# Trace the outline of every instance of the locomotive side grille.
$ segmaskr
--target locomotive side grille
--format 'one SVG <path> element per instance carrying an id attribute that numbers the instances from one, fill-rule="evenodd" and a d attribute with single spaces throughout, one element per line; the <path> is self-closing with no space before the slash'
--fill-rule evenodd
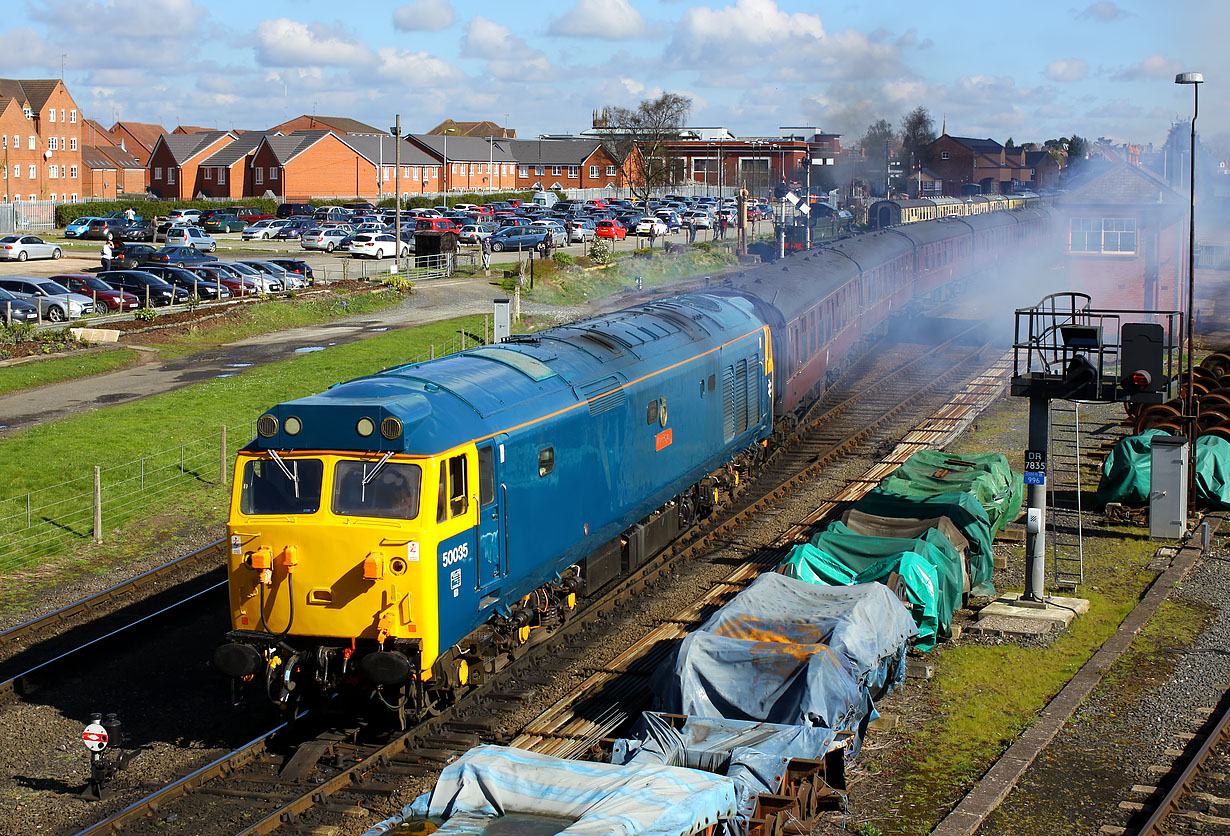
<path id="1" fill-rule="evenodd" d="M 597 415 L 615 408 L 624 404 L 626 400 L 625 391 L 621 389 L 590 402 L 589 407 L 591 415 Z"/>
<path id="2" fill-rule="evenodd" d="M 735 378 L 733 366 L 727 366 L 723 371 L 722 381 L 723 393 L 723 419 L 724 441 L 729 442 L 733 440 L 735 435 Z"/>
<path id="3" fill-rule="evenodd" d="M 621 388 L 622 381 L 619 377 L 612 375 L 580 388 L 580 396 L 589 401 L 590 415 L 596 415 L 606 412 L 623 405 L 626 401 L 625 390 Z"/>

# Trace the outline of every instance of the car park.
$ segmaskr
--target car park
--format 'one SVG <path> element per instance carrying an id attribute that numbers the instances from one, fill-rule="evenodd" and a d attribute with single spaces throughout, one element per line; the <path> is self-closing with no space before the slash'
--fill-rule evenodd
<path id="1" fill-rule="evenodd" d="M 176 286 L 188 291 L 199 299 L 213 301 L 231 298 L 233 294 L 230 288 L 217 279 L 210 281 L 187 269 L 177 267 L 148 265 L 144 270 L 153 274 Z"/>
<path id="2" fill-rule="evenodd" d="M 29 235 L 7 235 L 0 238 L 0 260 L 12 260 L 23 261 L 41 258 L 59 259 L 62 255 L 62 250 L 58 245 L 46 242 L 37 236 Z"/>
<path id="3" fill-rule="evenodd" d="M 93 302 L 89 297 L 74 293 L 55 281 L 41 278 L 4 276 L 0 278 L 0 287 L 36 306 L 42 318 L 55 322 L 62 322 L 83 317 L 94 312 Z"/>
<path id="4" fill-rule="evenodd" d="M 65 234 L 65 238 L 81 238 L 88 228 L 91 221 L 96 220 L 96 217 L 81 217 L 75 219 L 66 225 Z"/>
<path id="5" fill-rule="evenodd" d="M 135 295 L 113 287 L 96 276 L 85 274 L 69 274 L 51 277 L 53 281 L 65 286 L 71 291 L 90 298 L 93 302 L 95 314 L 103 315 L 114 312 L 122 312 L 134 310 L 140 307 L 140 301 Z"/>
<path id="6" fill-rule="evenodd" d="M 286 225 L 289 221 L 277 219 L 268 219 L 258 221 L 244 227 L 241 231 L 241 240 L 267 240 L 272 238 L 280 228 Z"/>
<path id="7" fill-rule="evenodd" d="M 37 306 L 0 287 L 0 322 L 7 324 L 18 324 L 33 323 L 39 321 L 39 315 Z"/>
<path id="8" fill-rule="evenodd" d="M 240 270 L 232 262 L 213 262 L 191 267 L 184 268 L 210 281 L 219 281 L 230 289 L 233 296 L 257 295 L 264 292 L 263 288 L 265 283 L 263 275 L 253 272 L 246 272 L 248 268 Z"/>
<path id="9" fill-rule="evenodd" d="M 299 259 L 283 258 L 271 258 L 266 260 L 268 263 L 276 265 L 291 273 L 295 273 L 303 277 L 309 285 L 314 283 L 314 274 L 310 265 L 305 261 Z"/>
<path id="10" fill-rule="evenodd" d="M 111 267 L 117 269 L 136 269 L 142 265 L 159 249 L 149 244 L 135 243 L 137 244 L 125 244 L 121 247 L 116 247 L 113 252 Z"/>
<path id="11" fill-rule="evenodd" d="M 98 277 L 115 288 L 124 290 L 137 296 L 143 307 L 158 307 L 187 302 L 190 297 L 190 291 L 175 286 L 155 274 L 142 270 L 113 270 L 100 272 Z"/>
<path id="12" fill-rule="evenodd" d="M 384 233 L 369 232 L 355 234 L 349 248 L 352 254 L 358 256 L 365 256 L 382 259 L 388 256 L 395 256 L 397 248 L 397 239 L 390 233 Z M 408 255 L 412 250 L 406 243 L 401 243 L 401 255 Z"/>
<path id="13" fill-rule="evenodd" d="M 546 241 L 550 232 L 540 227 L 532 227 L 527 224 L 522 226 L 510 226 L 502 228 L 489 237 L 491 248 L 494 252 L 509 250 L 516 251 L 537 249 L 544 252 L 547 246 Z"/>
<path id="14" fill-rule="evenodd" d="M 143 265 L 168 265 L 182 268 L 190 264 L 197 264 L 204 263 L 214 260 L 213 256 L 191 247 L 181 246 L 165 246 L 146 256 Z"/>
<path id="15" fill-rule="evenodd" d="M 338 227 L 320 227 L 304 231 L 300 239 L 301 248 L 310 250 L 322 250 L 326 252 L 333 252 L 350 233 L 347 228 Z"/>
<path id="16" fill-rule="evenodd" d="M 287 272 L 267 262 L 255 261 L 236 261 L 234 262 L 224 262 L 227 266 L 245 271 L 256 282 L 262 293 L 271 293 L 280 292 L 286 288 L 285 279 Z"/>
<path id="17" fill-rule="evenodd" d="M 183 246 L 190 247 L 201 251 L 214 252 L 217 248 L 217 241 L 200 229 L 190 226 L 174 226 L 167 231 L 164 241 L 166 245 Z"/>
<path id="18" fill-rule="evenodd" d="M 220 232 L 224 233 L 241 232 L 247 226 L 247 222 L 234 215 L 222 214 L 217 214 L 210 217 L 202 222 L 202 228 L 209 232 Z"/>

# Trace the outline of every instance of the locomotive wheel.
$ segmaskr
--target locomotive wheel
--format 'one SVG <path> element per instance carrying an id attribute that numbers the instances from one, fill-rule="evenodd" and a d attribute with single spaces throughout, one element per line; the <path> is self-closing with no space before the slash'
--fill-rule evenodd
<path id="1" fill-rule="evenodd" d="M 1223 377 L 1230 373 L 1230 353 L 1224 352 L 1216 352 L 1204 358 L 1199 365 L 1202 368 L 1212 372 L 1215 377 Z"/>
<path id="2" fill-rule="evenodd" d="M 1224 426 L 1230 428 L 1230 413 L 1215 410 L 1213 411 L 1202 411 L 1197 420 L 1198 427 L 1202 433 L 1208 431 L 1217 426 Z"/>
<path id="3" fill-rule="evenodd" d="M 1222 426 L 1216 426 L 1203 433 L 1205 435 L 1217 437 L 1230 441 L 1230 427 Z"/>
<path id="4" fill-rule="evenodd" d="M 1173 421 L 1167 421 L 1148 428 L 1152 429 L 1164 431 L 1174 436 L 1182 436 L 1186 434 L 1186 429 L 1181 422 Z"/>
<path id="5" fill-rule="evenodd" d="M 1199 399 L 1199 403 L 1202 410 L 1206 410 L 1213 409 L 1230 411 L 1230 390 L 1225 389 L 1221 389 L 1206 394 Z"/>
<path id="6" fill-rule="evenodd" d="M 1159 424 L 1172 421 L 1178 421 L 1181 415 L 1181 411 L 1176 401 L 1163 404 L 1154 404 L 1143 410 L 1136 418 L 1133 428 L 1136 434 L 1148 429 L 1158 428 Z"/>

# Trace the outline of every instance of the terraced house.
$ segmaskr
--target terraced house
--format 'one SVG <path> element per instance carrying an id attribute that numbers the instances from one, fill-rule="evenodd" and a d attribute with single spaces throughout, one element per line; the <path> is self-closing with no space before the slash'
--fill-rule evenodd
<path id="1" fill-rule="evenodd" d="M 4 168 L 0 183 L 3 200 L 77 200 L 83 192 L 81 176 L 81 134 L 82 120 L 77 105 L 61 80 L 32 80 L 0 79 L 0 148 Z"/>
<path id="2" fill-rule="evenodd" d="M 159 137 L 151 154 L 147 167 L 149 171 L 149 185 L 152 191 L 162 198 L 167 199 L 188 200 L 203 192 L 204 181 L 200 168 L 202 163 L 215 153 L 236 140 L 238 135 L 229 131 L 203 131 L 198 133 L 180 134 L 166 134 Z"/>
<path id="3" fill-rule="evenodd" d="M 610 157 L 601 140 L 581 139 L 553 139 L 549 140 L 513 140 L 508 143 L 517 163 L 516 189 L 582 189 L 626 186 L 627 179 L 621 167 Z M 640 170 L 635 164 L 631 170 Z"/>

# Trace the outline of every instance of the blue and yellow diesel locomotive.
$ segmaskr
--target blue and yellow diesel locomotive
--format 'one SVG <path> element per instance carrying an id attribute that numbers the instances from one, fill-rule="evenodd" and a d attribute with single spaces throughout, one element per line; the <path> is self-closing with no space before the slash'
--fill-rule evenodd
<path id="1" fill-rule="evenodd" d="M 714 493 L 757 457 L 778 419 L 788 418 L 822 391 L 861 341 L 879 332 L 919 298 L 951 293 L 965 280 L 995 280 L 996 265 L 1049 247 L 1054 231 L 1049 208 L 1035 208 L 926 221 L 837 241 L 733 276 L 711 292 L 681 295 L 424 363 L 398 366 L 268 410 L 257 422 L 257 437 L 237 458 L 229 526 L 231 634 L 213 657 L 221 672 L 263 688 L 272 701 L 285 707 L 304 694 L 370 693 L 400 712 L 419 713 L 490 671 L 495 661 L 567 617 L 576 600 L 647 559 L 714 503 Z"/>
<path id="2" fill-rule="evenodd" d="M 420 710 L 478 676 L 491 659 L 527 641 L 535 628 L 557 624 L 574 607 L 577 593 L 595 589 L 667 544 L 708 500 L 701 483 L 741 451 L 769 436 L 772 420 L 770 332 L 745 298 L 695 294 L 658 301 L 424 363 L 397 366 L 273 408 L 258 419 L 256 439 L 238 455 L 229 525 L 232 633 L 215 655 L 216 666 L 238 680 L 258 680 L 273 701 L 288 704 L 304 691 L 331 692 L 358 674 L 392 707 Z"/>

